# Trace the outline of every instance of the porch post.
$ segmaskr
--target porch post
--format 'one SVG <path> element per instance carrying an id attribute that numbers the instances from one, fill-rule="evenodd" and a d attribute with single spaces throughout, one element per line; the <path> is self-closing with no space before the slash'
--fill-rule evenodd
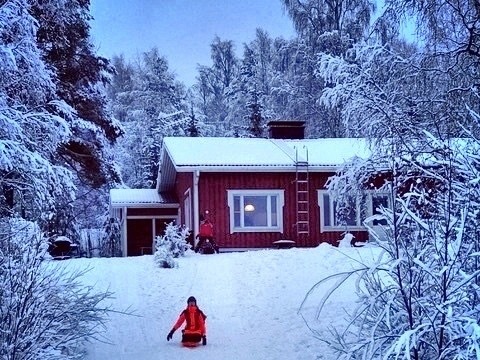
<path id="1" fill-rule="evenodd" d="M 193 173 L 193 228 L 194 246 L 198 245 L 197 244 L 197 242 L 196 235 L 198 234 L 199 230 L 199 199 L 198 186 L 199 182 L 200 172 L 199 170 L 195 170 Z"/>
<path id="2" fill-rule="evenodd" d="M 122 212 L 122 221 L 121 219 L 122 227 L 121 225 L 122 232 L 122 236 L 121 234 L 123 248 L 122 249 L 122 253 L 123 257 L 127 257 L 128 256 L 127 251 L 128 247 L 127 242 L 128 242 L 127 235 L 127 222 L 128 224 L 127 217 L 127 207 L 123 207 Z"/>

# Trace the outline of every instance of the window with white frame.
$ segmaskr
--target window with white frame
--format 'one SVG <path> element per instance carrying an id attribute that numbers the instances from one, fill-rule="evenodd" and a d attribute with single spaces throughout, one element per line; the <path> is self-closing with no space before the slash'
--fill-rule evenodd
<path id="1" fill-rule="evenodd" d="M 318 203 L 320 208 L 321 232 L 327 231 L 352 230 L 365 230 L 363 222 L 366 218 L 372 215 L 379 214 L 382 207 L 391 208 L 391 202 L 388 194 L 370 191 L 365 193 L 361 196 L 350 197 L 340 208 L 338 203 L 331 194 L 324 190 L 318 190 Z M 372 225 L 385 225 L 385 220 L 374 220 Z"/>
<path id="2" fill-rule="evenodd" d="M 230 232 L 283 232 L 283 220 L 284 190 L 277 190 L 263 189 L 261 190 L 228 190 L 228 202 L 230 217 Z"/>

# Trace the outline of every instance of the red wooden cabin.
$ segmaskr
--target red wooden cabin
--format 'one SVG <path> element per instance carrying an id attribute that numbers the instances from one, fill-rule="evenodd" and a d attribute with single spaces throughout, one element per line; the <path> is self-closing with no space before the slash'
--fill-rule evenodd
<path id="1" fill-rule="evenodd" d="M 269 138 L 229 138 L 207 137 L 200 138 L 174 137 L 164 137 L 155 200 L 149 204 L 119 202 L 111 198 L 111 208 L 116 209 L 117 216 L 122 212 L 124 228 L 122 239 L 126 256 L 146 253 L 139 248 L 153 247 L 153 238 L 161 229 L 156 225 L 159 221 L 175 219 L 178 223 L 187 225 L 197 235 L 201 216 L 206 214 L 214 224 L 216 241 L 222 251 L 258 248 L 270 248 L 278 240 L 292 240 L 297 247 L 313 247 L 325 242 L 336 245 L 346 231 L 350 232 L 359 240 L 366 240 L 368 235 L 361 218 L 372 214 L 377 204 L 385 204 L 386 198 L 373 192 L 365 194 L 364 203 L 365 211 L 360 211 L 360 204 L 351 204 L 355 207 L 346 223 L 338 223 L 335 212 L 335 200 L 325 189 L 326 182 L 345 161 L 355 156 L 362 157 L 370 156 L 367 145 L 363 139 L 285 139 L 287 125 L 303 126 L 300 122 L 274 122 Z M 139 226 L 134 220 L 144 219 L 143 232 L 134 228 Z"/>

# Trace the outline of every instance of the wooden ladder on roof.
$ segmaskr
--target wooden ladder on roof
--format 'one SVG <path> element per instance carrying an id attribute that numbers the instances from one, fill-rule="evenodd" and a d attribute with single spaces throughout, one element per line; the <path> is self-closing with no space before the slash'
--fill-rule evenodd
<path id="1" fill-rule="evenodd" d="M 304 145 L 301 150 L 303 157 L 299 157 L 299 149 L 295 146 L 296 156 L 295 160 L 296 172 L 295 182 L 296 186 L 296 228 L 297 236 L 305 235 L 308 236 L 310 228 L 310 218 L 309 211 L 310 207 L 309 200 L 309 173 L 308 150 L 306 146 Z"/>

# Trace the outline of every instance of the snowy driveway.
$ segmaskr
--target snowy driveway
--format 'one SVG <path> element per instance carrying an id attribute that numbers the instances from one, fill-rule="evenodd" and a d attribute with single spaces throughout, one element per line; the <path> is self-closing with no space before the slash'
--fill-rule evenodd
<path id="1" fill-rule="evenodd" d="M 102 360 L 109 359 L 124 360 L 183 359 L 208 360 L 223 359 L 302 360 L 319 359 L 332 360 L 336 358 L 324 344 L 314 338 L 297 311 L 306 293 L 314 283 L 324 276 L 350 267 L 349 261 L 335 249 L 328 246 L 322 246 L 315 249 L 268 250 L 214 255 L 193 255 L 180 259 L 178 269 L 160 269 L 155 266 L 152 256 L 108 259 L 77 259 L 71 261 L 74 266 L 88 266 L 93 269 L 86 275 L 85 282 L 93 285 L 98 289 L 109 289 L 116 294 L 111 306 L 119 310 L 130 308 L 137 316 L 112 314 L 108 323 L 105 336 L 111 344 L 96 342 L 89 344 L 88 360 Z M 199 307 L 207 314 L 208 345 L 193 349 L 183 348 L 179 345 L 180 331 L 175 333 L 172 341 L 167 342 L 166 337 L 174 322 L 186 304 L 186 299 L 193 294 L 197 299 Z M 336 304 L 332 312 L 322 316 L 318 324 L 325 327 L 341 320 Z M 353 301 L 348 291 L 338 298 L 339 306 Z"/>

